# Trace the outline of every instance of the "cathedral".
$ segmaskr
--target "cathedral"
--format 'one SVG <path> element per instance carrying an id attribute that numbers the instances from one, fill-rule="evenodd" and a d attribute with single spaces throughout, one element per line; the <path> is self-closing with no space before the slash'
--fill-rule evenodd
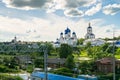
<path id="1" fill-rule="evenodd" d="M 95 39 L 95 35 L 92 33 L 92 28 L 89 22 L 89 25 L 87 29 L 87 34 L 85 35 L 85 39 Z"/>
<path id="2" fill-rule="evenodd" d="M 95 36 L 92 31 L 92 28 L 89 22 L 89 26 L 87 28 L 87 32 L 85 36 L 85 40 L 86 39 L 83 43 L 83 45 L 86 45 L 89 41 L 91 44 L 91 46 L 99 46 L 105 43 L 105 41 L 101 39 L 97 38 L 99 39 L 95 38 Z"/>
<path id="3" fill-rule="evenodd" d="M 61 44 L 66 44 L 70 45 L 74 47 L 77 45 L 77 37 L 75 32 L 74 31 L 71 35 L 71 31 L 68 27 L 64 32 L 65 33 L 61 32 L 60 35 L 60 37 L 56 39 L 58 40 L 55 42 L 56 46 L 56 47 L 60 47 Z"/>

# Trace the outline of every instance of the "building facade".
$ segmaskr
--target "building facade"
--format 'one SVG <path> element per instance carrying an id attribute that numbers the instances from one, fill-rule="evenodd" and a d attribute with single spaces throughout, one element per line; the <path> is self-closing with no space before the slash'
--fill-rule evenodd
<path id="1" fill-rule="evenodd" d="M 85 36 L 85 39 L 95 39 L 95 35 L 93 34 L 91 24 L 89 22 L 89 25 L 87 29 L 87 32 Z"/>
<path id="2" fill-rule="evenodd" d="M 85 45 L 90 42 L 91 44 L 91 46 L 99 46 L 104 44 L 106 42 L 102 39 L 98 38 L 99 39 L 95 38 L 95 34 L 93 34 L 91 24 L 89 22 L 89 26 L 87 28 L 87 32 L 85 36 L 85 42 L 84 40 L 83 45 Z"/>
<path id="3" fill-rule="evenodd" d="M 71 31 L 68 27 L 64 32 L 65 33 L 61 32 L 60 35 L 59 39 L 58 37 L 55 43 L 56 48 L 57 47 L 60 47 L 61 44 L 66 44 L 70 45 L 74 47 L 77 45 L 77 36 L 75 32 L 74 31 L 71 35 Z"/>
<path id="4" fill-rule="evenodd" d="M 97 70 L 98 72 L 111 73 L 113 72 L 113 58 L 111 57 L 105 57 L 107 58 L 103 58 L 96 61 Z M 120 60 L 115 59 L 115 67 L 116 69 L 120 69 Z"/>

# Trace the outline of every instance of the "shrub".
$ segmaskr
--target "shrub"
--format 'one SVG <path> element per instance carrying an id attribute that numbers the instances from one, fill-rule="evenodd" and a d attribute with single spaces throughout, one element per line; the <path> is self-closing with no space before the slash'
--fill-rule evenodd
<path id="1" fill-rule="evenodd" d="M 0 80 L 23 80 L 21 77 L 17 76 L 12 76 L 5 74 L 0 74 Z"/>
<path id="2" fill-rule="evenodd" d="M 70 69 L 63 67 L 64 68 L 60 68 L 51 72 L 55 73 L 53 74 L 58 74 L 66 76 L 71 76 L 72 78 L 73 74 L 72 71 Z"/>
<path id="3" fill-rule="evenodd" d="M 113 75 L 114 74 L 110 73 L 106 75 L 102 75 L 97 79 L 100 80 L 113 80 Z M 116 80 L 120 80 L 120 74 L 116 74 Z"/>

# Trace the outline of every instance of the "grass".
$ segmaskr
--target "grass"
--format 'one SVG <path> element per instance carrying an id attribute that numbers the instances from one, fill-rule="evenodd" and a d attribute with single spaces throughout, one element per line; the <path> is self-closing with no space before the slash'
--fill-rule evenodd
<path id="1" fill-rule="evenodd" d="M 5 57 L 9 58 L 14 57 L 12 55 L 0 54 L 0 57 L 3 58 Z"/>
<path id="2" fill-rule="evenodd" d="M 120 55 L 115 55 L 115 58 L 120 59 Z"/>
<path id="3" fill-rule="evenodd" d="M 80 57 L 88 57 L 88 54 L 84 51 L 82 51 L 80 55 Z"/>

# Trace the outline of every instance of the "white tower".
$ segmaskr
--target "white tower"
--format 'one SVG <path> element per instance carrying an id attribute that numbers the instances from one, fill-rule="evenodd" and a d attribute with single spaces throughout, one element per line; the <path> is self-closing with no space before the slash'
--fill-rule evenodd
<path id="1" fill-rule="evenodd" d="M 85 39 L 94 39 L 95 37 L 95 36 L 92 32 L 92 28 L 89 22 L 89 25 L 87 29 L 87 34 L 85 35 Z"/>

